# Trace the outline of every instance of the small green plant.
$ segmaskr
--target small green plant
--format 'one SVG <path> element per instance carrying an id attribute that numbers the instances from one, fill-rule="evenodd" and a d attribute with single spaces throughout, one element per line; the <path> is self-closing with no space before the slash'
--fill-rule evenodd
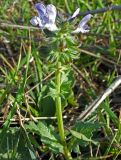
<path id="1" fill-rule="evenodd" d="M 78 48 L 75 40 L 73 34 L 76 34 L 80 32 L 84 33 L 89 32 L 88 26 L 87 23 L 91 16 L 90 14 L 84 17 L 79 24 L 76 30 L 72 31 L 72 28 L 70 22 L 72 20 L 78 15 L 80 10 L 79 8 L 74 12 L 72 16 L 69 17 L 66 21 L 61 24 L 60 24 L 59 28 L 57 27 L 55 23 L 56 17 L 56 10 L 55 6 L 51 4 L 46 7 L 42 4 L 38 2 L 35 6 L 37 10 L 39 16 L 37 17 L 33 17 L 30 21 L 32 25 L 36 26 L 38 25 L 42 30 L 46 29 L 52 32 L 51 42 L 51 46 L 52 50 L 51 50 L 47 59 L 50 63 L 51 65 L 51 69 L 55 74 L 52 81 L 51 80 L 52 87 L 48 89 L 50 90 L 47 96 L 51 96 L 55 102 L 56 108 L 56 113 L 58 126 L 58 130 L 60 135 L 60 141 L 63 146 L 63 152 L 65 156 L 66 159 L 72 159 L 72 158 L 67 146 L 65 137 L 64 128 L 63 124 L 62 111 L 65 106 L 64 104 L 65 104 L 70 95 L 69 95 L 70 90 L 66 90 L 69 84 L 70 88 L 74 87 L 70 84 L 73 84 L 72 79 L 69 79 L 70 74 L 72 74 L 71 64 L 74 60 L 78 58 Z M 67 85 L 66 83 L 64 87 L 64 84 L 67 78 Z"/>

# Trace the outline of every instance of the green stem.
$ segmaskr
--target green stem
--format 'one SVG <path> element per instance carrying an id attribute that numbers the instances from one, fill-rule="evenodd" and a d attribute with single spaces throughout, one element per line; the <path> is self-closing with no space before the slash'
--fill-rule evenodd
<path id="1" fill-rule="evenodd" d="M 64 153 L 66 160 L 72 160 L 72 158 L 68 150 L 65 138 L 64 129 L 63 123 L 62 112 L 61 99 L 60 94 L 61 80 L 61 70 L 60 72 L 61 66 L 61 62 L 58 62 L 57 64 L 56 79 L 56 89 L 57 93 L 56 102 L 56 110 L 58 123 L 58 127 L 60 136 L 61 143 L 63 144 L 64 148 Z"/>

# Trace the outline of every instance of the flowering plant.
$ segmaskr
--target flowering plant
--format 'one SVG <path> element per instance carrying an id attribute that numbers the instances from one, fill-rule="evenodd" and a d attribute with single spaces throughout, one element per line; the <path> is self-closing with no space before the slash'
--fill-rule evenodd
<path id="1" fill-rule="evenodd" d="M 38 13 L 38 16 L 33 17 L 30 21 L 32 25 L 37 26 L 39 26 L 42 30 L 46 29 L 50 31 L 55 33 L 51 45 L 52 45 L 52 49 L 50 52 L 48 59 L 52 59 L 51 60 L 53 66 L 53 70 L 55 74 L 54 81 L 52 81 L 52 85 L 49 89 L 48 93 L 47 94 L 52 97 L 55 103 L 56 107 L 56 114 L 58 122 L 58 129 L 59 131 L 61 144 L 63 145 L 63 149 L 62 153 L 64 153 L 66 159 L 68 160 L 72 159 L 70 152 L 68 149 L 65 137 L 64 130 L 62 114 L 62 110 L 64 105 L 67 105 L 67 101 L 71 95 L 72 87 L 73 83 L 71 79 L 70 78 L 72 75 L 71 65 L 70 65 L 73 60 L 77 58 L 78 52 L 75 42 L 72 37 L 71 35 L 78 33 L 85 33 L 89 32 L 89 28 L 87 24 L 87 23 L 90 19 L 93 16 L 90 14 L 85 16 L 80 22 L 75 30 L 71 31 L 71 34 L 69 33 L 68 35 L 68 31 L 69 27 L 68 22 L 69 22 L 79 15 L 80 10 L 79 8 L 68 18 L 67 19 L 65 25 L 62 26 L 62 28 L 57 27 L 56 23 L 56 19 L 57 13 L 56 8 L 54 5 L 50 4 L 45 7 L 42 3 L 36 3 L 35 7 Z"/>

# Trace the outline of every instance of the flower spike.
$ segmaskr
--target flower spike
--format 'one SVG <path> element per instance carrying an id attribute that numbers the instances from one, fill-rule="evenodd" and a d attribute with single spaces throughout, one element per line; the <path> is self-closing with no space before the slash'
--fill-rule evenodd
<path id="1" fill-rule="evenodd" d="M 42 29 L 48 29 L 50 31 L 57 31 L 58 29 L 55 23 L 57 13 L 56 8 L 54 5 L 50 4 L 45 7 L 42 3 L 38 3 L 34 5 L 36 6 L 35 7 L 38 13 L 38 17 L 36 16 L 31 19 L 30 22 L 33 26 L 37 26 L 37 25 Z M 90 19 L 92 16 L 93 15 L 89 14 L 85 16 L 80 22 L 77 28 L 77 29 L 72 32 L 73 34 L 81 32 L 81 33 L 85 33 L 89 32 L 89 28 L 87 24 L 87 23 Z M 67 20 L 68 21 L 72 20 L 73 19 L 79 14 L 80 10 L 80 8 L 78 8 Z"/>

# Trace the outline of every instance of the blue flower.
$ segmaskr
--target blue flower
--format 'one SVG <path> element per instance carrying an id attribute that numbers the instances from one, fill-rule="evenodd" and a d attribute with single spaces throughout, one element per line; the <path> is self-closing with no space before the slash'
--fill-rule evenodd
<path id="1" fill-rule="evenodd" d="M 55 23 L 57 13 L 56 8 L 54 5 L 50 4 L 45 7 L 42 3 L 38 3 L 34 5 L 36 6 L 35 7 L 38 13 L 38 16 L 33 17 L 30 21 L 30 22 L 33 26 L 37 26 L 37 25 L 42 29 L 48 29 L 50 31 L 57 31 L 58 29 Z M 72 31 L 73 34 L 81 32 L 81 33 L 85 33 L 89 32 L 89 28 L 87 24 L 87 23 L 90 19 L 92 16 L 93 15 L 89 14 L 85 16 L 80 22 L 76 30 Z M 73 19 L 79 14 L 80 10 L 80 8 L 78 8 L 67 20 L 68 21 L 72 20 Z"/>
<path id="2" fill-rule="evenodd" d="M 50 4 L 45 7 L 43 4 L 39 3 L 38 2 L 35 6 L 36 9 L 38 13 L 38 18 L 37 16 L 33 17 L 30 21 L 31 24 L 35 26 L 40 25 L 38 26 L 42 29 L 48 29 L 50 31 L 54 31 L 58 30 L 58 29 L 55 23 L 56 16 L 57 12 L 56 11 L 56 7 L 54 5 Z"/>
<path id="3" fill-rule="evenodd" d="M 85 33 L 89 32 L 89 25 L 88 27 L 87 23 L 90 19 L 92 16 L 93 15 L 89 14 L 87 15 L 82 19 L 78 25 L 77 29 L 72 32 L 73 34 L 81 32 L 81 33 Z"/>
<path id="4" fill-rule="evenodd" d="M 76 9 L 76 10 L 73 14 L 73 15 L 68 18 L 67 21 L 69 21 L 73 19 L 79 14 L 80 10 L 80 8 Z"/>

